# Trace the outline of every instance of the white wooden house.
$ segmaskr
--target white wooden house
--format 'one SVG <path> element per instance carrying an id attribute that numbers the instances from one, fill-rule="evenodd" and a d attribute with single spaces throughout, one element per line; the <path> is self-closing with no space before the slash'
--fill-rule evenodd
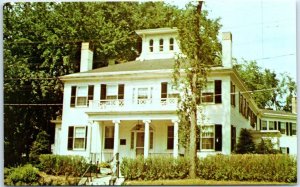
<path id="1" fill-rule="evenodd" d="M 172 76 L 175 54 L 181 52 L 176 37 L 177 32 L 176 28 L 143 29 L 135 32 L 142 38 L 142 51 L 139 57 L 134 61 L 121 64 L 110 65 L 102 68 L 92 69 L 93 53 L 89 48 L 89 43 L 82 43 L 80 72 L 60 77 L 64 84 L 63 112 L 61 119 L 51 121 L 55 124 L 55 141 L 53 153 L 64 155 L 81 155 L 93 161 L 106 161 L 118 152 L 121 157 L 135 157 L 140 154 L 146 157 L 153 155 L 163 155 L 177 157 L 185 152 L 178 142 L 178 118 L 176 114 L 178 98 L 181 94 L 172 87 Z M 223 33 L 222 44 L 222 65 L 213 68 L 209 75 L 207 88 L 203 92 L 202 106 L 205 117 L 199 125 L 204 126 L 198 137 L 198 155 L 202 156 L 219 153 L 230 154 L 236 144 L 241 127 L 258 131 L 283 131 L 284 124 L 287 122 L 292 124 L 287 126 L 289 133 L 280 145 L 283 149 L 289 147 L 289 152 L 296 154 L 296 131 L 295 127 L 296 119 L 296 114 L 289 114 L 285 116 L 272 114 L 258 108 L 243 82 L 232 65 L 232 33 Z M 275 129 L 271 119 L 275 121 L 282 121 L 280 130 L 278 122 Z"/>

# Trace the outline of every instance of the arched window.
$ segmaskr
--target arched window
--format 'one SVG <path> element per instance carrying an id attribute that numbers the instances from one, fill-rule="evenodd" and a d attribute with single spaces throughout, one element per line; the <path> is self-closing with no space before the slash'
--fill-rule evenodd
<path id="1" fill-rule="evenodd" d="M 172 51 L 174 50 L 174 38 L 170 38 L 169 43 L 169 50 Z"/>
<path id="2" fill-rule="evenodd" d="M 153 40 L 152 38 L 149 42 L 149 48 L 150 52 L 153 52 Z"/>
<path id="3" fill-rule="evenodd" d="M 159 42 L 159 51 L 163 51 L 163 43 L 164 43 L 163 39 L 160 39 Z"/>

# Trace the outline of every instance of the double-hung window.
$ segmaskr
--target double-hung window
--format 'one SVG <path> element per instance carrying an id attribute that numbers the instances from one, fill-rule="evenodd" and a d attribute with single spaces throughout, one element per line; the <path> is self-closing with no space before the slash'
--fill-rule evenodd
<path id="1" fill-rule="evenodd" d="M 114 147 L 114 126 L 106 126 L 105 129 L 105 136 L 104 149 L 113 149 Z"/>
<path id="2" fill-rule="evenodd" d="M 118 86 L 116 85 L 107 85 L 106 90 L 107 88 L 106 95 L 106 99 L 109 100 L 117 99 L 118 95 Z"/>
<path id="3" fill-rule="evenodd" d="M 296 130 L 297 126 L 296 128 L 296 123 L 292 123 L 292 134 L 290 135 L 296 135 Z"/>
<path id="4" fill-rule="evenodd" d="M 94 88 L 93 84 L 88 86 L 72 86 L 71 89 L 71 101 L 70 105 L 71 107 L 80 106 L 88 106 L 88 104 L 89 100 L 93 100 Z"/>
<path id="5" fill-rule="evenodd" d="M 274 121 L 269 121 L 269 130 L 277 130 L 276 126 Z M 276 124 L 277 124 L 277 123 L 276 122 Z"/>
<path id="6" fill-rule="evenodd" d="M 261 122 L 261 130 L 268 130 L 267 127 L 267 121 L 263 120 Z"/>
<path id="7" fill-rule="evenodd" d="M 203 89 L 202 94 L 201 102 L 204 103 L 213 103 L 214 101 L 214 82 L 207 82 L 207 84 L 205 88 Z"/>
<path id="8" fill-rule="evenodd" d="M 204 150 L 213 150 L 214 148 L 214 141 L 215 133 L 214 135 L 215 131 L 214 126 L 203 126 L 201 129 L 202 133 L 201 131 L 201 149 Z"/>
<path id="9" fill-rule="evenodd" d="M 68 131 L 68 150 L 82 150 L 86 149 L 87 139 L 87 127 L 85 126 L 69 126 Z"/>

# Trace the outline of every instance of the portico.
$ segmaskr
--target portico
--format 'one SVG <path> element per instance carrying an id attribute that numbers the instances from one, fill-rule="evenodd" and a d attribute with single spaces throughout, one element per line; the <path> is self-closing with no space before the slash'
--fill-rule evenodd
<path id="1" fill-rule="evenodd" d="M 113 116 L 89 114 L 91 119 L 91 127 L 92 135 L 90 143 L 91 149 L 91 157 L 92 161 L 104 161 L 111 160 L 118 152 L 121 160 L 124 157 L 129 157 L 134 158 L 139 155 L 145 158 L 154 155 L 162 155 L 178 157 L 179 153 L 178 136 L 178 120 L 175 116 L 168 114 L 170 116 L 164 115 L 160 115 L 144 116 L 140 115 L 126 116 L 119 115 L 114 119 L 107 119 L 113 117 Z"/>

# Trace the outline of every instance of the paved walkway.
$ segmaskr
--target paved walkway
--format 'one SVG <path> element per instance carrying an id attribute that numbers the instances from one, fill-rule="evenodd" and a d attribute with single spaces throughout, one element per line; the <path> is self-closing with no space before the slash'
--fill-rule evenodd
<path id="1" fill-rule="evenodd" d="M 111 173 L 111 169 L 101 168 L 101 174 L 98 174 L 98 176 L 92 178 L 92 182 L 87 182 L 86 186 L 87 185 L 109 185 L 109 182 L 112 177 L 113 177 Z M 122 184 L 124 181 L 124 177 L 120 176 L 122 177 L 117 178 L 114 185 L 122 185 Z"/>

